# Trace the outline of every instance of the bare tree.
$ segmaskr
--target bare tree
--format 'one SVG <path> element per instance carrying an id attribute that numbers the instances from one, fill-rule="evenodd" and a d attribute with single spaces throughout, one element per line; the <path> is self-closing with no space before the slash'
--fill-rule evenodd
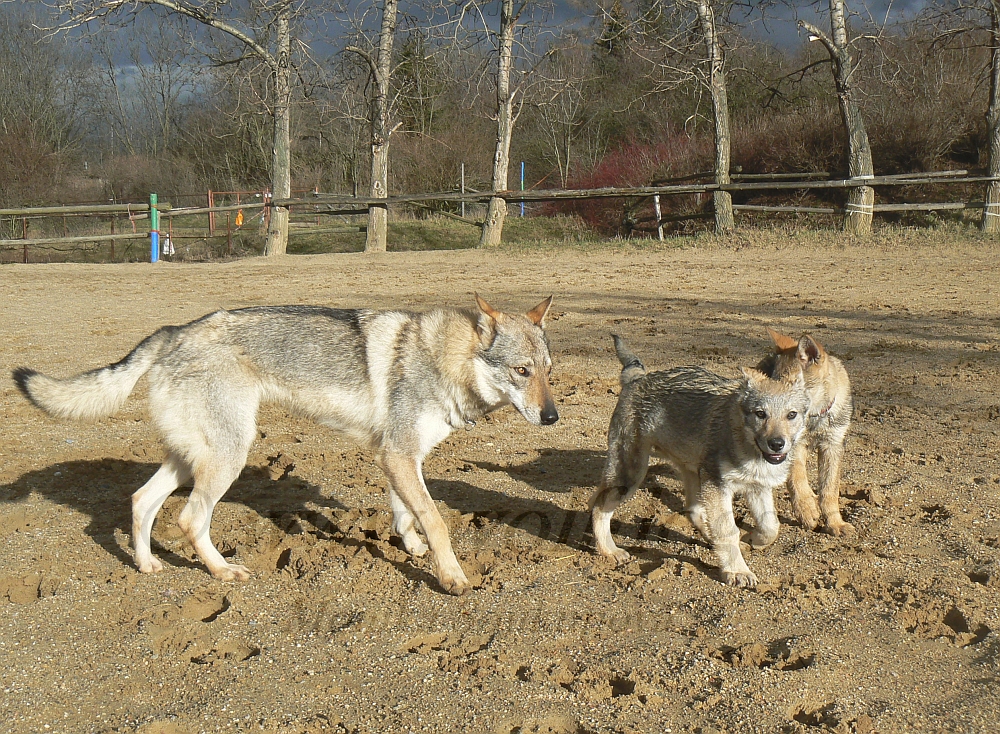
<path id="1" fill-rule="evenodd" d="M 1000 178 L 1000 4 L 995 0 L 990 0 L 985 4 L 990 20 L 989 40 L 990 48 L 990 68 L 989 101 L 986 117 L 988 132 L 988 176 Z M 980 225 L 983 232 L 994 234 L 1000 232 L 1000 180 L 993 180 L 988 183 L 985 198 L 983 218 Z"/>
<path id="2" fill-rule="evenodd" d="M 578 130 L 585 124 L 587 110 L 586 85 L 592 74 L 590 59 L 590 50 L 578 44 L 550 55 L 539 69 L 538 91 L 532 104 L 537 114 L 540 130 L 544 137 L 551 161 L 555 164 L 561 187 L 565 188 L 575 160 L 575 143 Z"/>
<path id="3" fill-rule="evenodd" d="M 228 3 L 207 3 L 194 0 L 86 0 L 82 2 L 59 3 L 57 7 L 64 15 L 58 28 L 65 31 L 95 22 L 128 22 L 132 14 L 143 7 L 158 7 L 175 16 L 187 19 L 224 34 L 235 42 L 238 52 L 235 58 L 214 59 L 221 63 L 239 62 L 249 57 L 266 66 L 271 76 L 272 86 L 269 102 L 273 121 L 271 180 L 271 195 L 277 199 L 288 199 L 291 192 L 291 166 L 290 143 L 292 18 L 302 10 L 303 0 L 279 0 L 275 2 L 252 0 L 238 8 L 229 7 Z M 283 255 L 287 249 L 289 211 L 287 207 L 275 206 L 272 211 L 265 246 L 265 255 Z M 232 14 L 244 10 L 248 16 L 242 20 Z"/>
<path id="4" fill-rule="evenodd" d="M 0 144 L 6 153 L 0 161 L 0 202 L 9 206 L 58 201 L 68 189 L 61 186 L 63 172 L 80 150 L 84 132 L 81 122 L 88 102 L 82 96 L 93 84 L 90 67 L 85 57 L 64 38 L 44 37 L 37 25 L 41 17 L 28 3 L 0 7 Z"/>
<path id="5" fill-rule="evenodd" d="M 665 93 L 695 84 L 700 92 L 707 90 L 711 101 L 714 147 L 714 179 L 718 185 L 730 184 L 731 148 L 730 118 L 726 78 L 723 33 L 717 18 L 720 14 L 727 27 L 731 27 L 730 18 L 736 4 L 728 0 L 679 0 L 669 3 L 659 0 L 639 3 L 630 17 L 619 0 L 604 9 L 604 26 L 613 30 L 619 46 L 624 46 L 641 59 L 647 69 L 648 81 L 642 94 L 661 96 Z M 715 228 L 718 233 L 730 233 L 735 227 L 731 195 L 726 191 L 714 191 L 713 196 Z M 692 118 L 701 116 L 696 108 Z"/>
<path id="6" fill-rule="evenodd" d="M 497 62 L 495 82 L 497 104 L 496 109 L 497 133 L 493 165 L 492 192 L 499 192 L 508 190 L 509 153 L 513 129 L 516 118 L 514 113 L 517 89 L 512 90 L 510 80 L 513 63 L 513 49 L 516 26 L 527 5 L 527 0 L 516 4 L 514 0 L 501 0 L 500 26 L 497 35 Z M 479 244 L 480 248 L 500 245 L 507 210 L 506 201 L 498 196 L 489 200 L 487 213 L 483 226 Z"/>
<path id="7" fill-rule="evenodd" d="M 507 191 L 511 144 L 514 127 L 524 107 L 525 95 L 534 79 L 538 65 L 555 47 L 543 48 L 542 37 L 548 33 L 543 20 L 551 9 L 549 2 L 536 0 L 465 0 L 457 5 L 458 10 L 451 18 L 449 26 L 455 43 L 474 54 L 480 53 L 478 68 L 468 71 L 468 81 L 471 93 L 471 106 L 476 107 L 482 89 L 489 88 L 496 96 L 489 115 L 496 121 L 496 135 L 491 176 L 491 190 L 496 193 Z M 490 199 L 479 242 L 481 248 L 500 244 L 507 209 L 506 202 L 502 197 L 496 196 Z"/>
<path id="8" fill-rule="evenodd" d="M 130 154 L 145 153 L 155 156 L 175 147 L 177 122 L 183 99 L 191 95 L 198 83 L 198 71 L 187 39 L 183 39 L 175 26 L 154 22 L 137 22 L 127 29 L 111 29 L 92 40 L 92 45 L 101 63 L 99 96 L 105 119 Z"/>
<path id="9" fill-rule="evenodd" d="M 966 43 L 987 48 L 988 53 L 988 105 L 985 113 L 987 172 L 990 177 L 1000 178 L 1000 0 L 940 0 L 926 8 L 924 17 L 931 25 L 935 32 L 935 45 L 954 47 Z M 981 231 L 994 234 L 1000 232 L 1000 180 L 991 180 L 986 186 L 984 210 L 980 225 Z"/>
<path id="10" fill-rule="evenodd" d="M 864 179 L 874 176 L 871 147 L 856 95 L 856 67 L 852 58 L 844 0 L 829 0 L 829 11 L 831 26 L 831 34 L 827 34 L 816 26 L 804 20 L 798 22 L 810 35 L 810 40 L 821 41 L 829 55 L 843 124 L 848 142 L 848 175 L 852 178 Z M 871 232 L 874 207 L 874 189 L 868 186 L 858 186 L 850 189 L 844 223 L 844 231 L 865 236 Z"/>
<path id="11" fill-rule="evenodd" d="M 385 198 L 388 194 L 389 138 L 397 127 L 390 127 L 390 91 L 393 47 L 397 24 L 398 0 L 382 0 L 380 28 L 377 41 L 377 51 L 373 54 L 360 46 L 352 45 L 345 47 L 345 51 L 360 55 L 370 67 L 372 90 L 370 104 L 370 124 L 371 162 L 370 195 L 374 198 Z M 370 204 L 365 252 L 382 252 L 386 251 L 388 212 L 386 204 Z"/>
<path id="12" fill-rule="evenodd" d="M 723 49 L 716 26 L 714 9 L 711 0 L 697 0 L 697 11 L 705 46 L 708 65 L 707 81 L 712 101 L 715 151 L 714 168 L 715 183 L 722 185 L 730 183 L 731 148 L 730 121 Z M 723 234 L 732 232 L 735 228 L 735 223 L 731 194 L 727 191 L 717 190 L 713 192 L 715 231 Z"/>

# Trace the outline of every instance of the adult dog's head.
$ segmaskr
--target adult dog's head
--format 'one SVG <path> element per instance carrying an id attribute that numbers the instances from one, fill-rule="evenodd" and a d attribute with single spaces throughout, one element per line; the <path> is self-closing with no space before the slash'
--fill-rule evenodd
<path id="1" fill-rule="evenodd" d="M 543 301 L 523 315 L 503 313 L 496 310 L 476 294 L 478 312 L 477 329 L 482 349 L 478 355 L 485 367 L 478 377 L 490 384 L 481 386 L 498 392 L 521 413 L 524 418 L 534 425 L 552 425 L 559 417 L 552 397 L 549 381 L 552 365 L 548 342 L 544 330 L 545 320 L 552 302 L 551 296 Z"/>

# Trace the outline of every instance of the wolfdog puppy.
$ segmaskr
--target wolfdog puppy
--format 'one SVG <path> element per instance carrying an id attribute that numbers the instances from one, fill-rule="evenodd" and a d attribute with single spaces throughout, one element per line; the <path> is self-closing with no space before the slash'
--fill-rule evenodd
<path id="1" fill-rule="evenodd" d="M 469 590 L 469 583 L 452 549 L 448 533 L 422 478 L 422 460 L 448 434 L 509 403 L 532 425 L 551 425 L 558 420 L 548 381 L 552 363 L 543 327 L 551 296 L 523 315 L 500 313 L 476 295 L 476 310 L 439 309 L 421 314 L 402 311 L 343 310 L 306 306 L 262 307 L 218 311 L 183 326 L 161 327 L 118 363 L 65 379 L 52 378 L 23 367 L 12 374 L 22 393 L 39 408 L 55 417 L 88 420 L 106 417 L 119 409 L 141 376 L 148 372 L 150 414 L 166 449 L 166 458 L 156 474 L 132 496 L 135 560 L 141 572 L 159 572 L 163 566 L 150 550 L 150 533 L 154 518 L 168 496 L 193 476 L 194 488 L 178 522 L 210 573 L 223 580 L 247 579 L 247 568 L 227 562 L 212 543 L 209 532 L 214 507 L 240 473 L 256 433 L 256 414 L 261 403 L 272 402 L 351 436 L 374 449 L 376 461 L 387 475 L 395 528 L 409 553 L 420 556 L 428 549 L 415 530 L 422 529 L 435 559 L 437 578 L 444 589 L 456 595 Z"/>
<path id="2" fill-rule="evenodd" d="M 759 370 L 776 379 L 785 379 L 801 370 L 810 402 L 805 440 L 799 442 L 793 455 L 788 486 L 795 515 L 806 529 L 815 529 L 819 523 L 821 515 L 827 531 L 838 537 L 854 531 L 854 526 L 843 520 L 839 508 L 841 466 L 846 438 L 850 425 L 853 409 L 850 381 L 842 362 L 830 354 L 808 334 L 797 340 L 768 328 L 776 349 L 775 354 L 764 359 L 758 366 Z M 807 464 L 808 455 L 813 448 L 817 451 L 819 504 L 808 483 Z"/>
<path id="3" fill-rule="evenodd" d="M 804 432 L 808 401 L 801 371 L 782 381 L 770 379 L 756 370 L 744 369 L 742 379 L 727 379 L 699 367 L 681 367 L 649 373 L 620 337 L 614 336 L 616 352 L 623 367 L 620 377 L 622 391 L 610 423 L 607 457 L 600 486 L 591 501 L 592 523 L 598 551 L 623 563 L 630 555 L 616 546 L 610 532 L 610 521 L 616 507 L 631 496 L 644 480 L 651 454 L 667 459 L 678 471 L 685 486 L 686 509 L 693 524 L 711 544 L 719 559 L 723 582 L 740 587 L 754 587 L 758 580 L 748 567 L 740 550 L 740 534 L 734 518 L 732 504 L 734 496 L 745 495 L 755 526 L 750 536 L 752 546 L 763 547 L 773 542 L 780 530 L 773 504 L 773 489 L 787 480 L 789 469 L 788 457 Z"/>

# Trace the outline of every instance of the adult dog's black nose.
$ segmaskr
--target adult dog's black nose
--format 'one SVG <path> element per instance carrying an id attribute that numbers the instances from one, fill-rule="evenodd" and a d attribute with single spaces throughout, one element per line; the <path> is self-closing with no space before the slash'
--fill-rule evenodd
<path id="1" fill-rule="evenodd" d="M 548 407 L 541 410 L 540 418 L 542 425 L 551 425 L 557 422 L 559 418 L 557 411 L 554 407 Z"/>
<path id="2" fill-rule="evenodd" d="M 784 438 L 780 437 L 776 437 L 768 439 L 767 444 L 769 448 L 775 453 L 779 453 L 784 449 L 786 442 Z"/>

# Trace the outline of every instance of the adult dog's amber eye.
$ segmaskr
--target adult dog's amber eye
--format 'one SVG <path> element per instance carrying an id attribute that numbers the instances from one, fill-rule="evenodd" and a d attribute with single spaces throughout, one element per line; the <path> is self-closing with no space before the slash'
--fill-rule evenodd
<path id="1" fill-rule="evenodd" d="M 521 376 L 528 376 L 530 373 L 528 368 L 523 366 L 515 368 L 516 373 Z"/>
<path id="2" fill-rule="evenodd" d="M 756 410 L 755 413 L 756 417 L 757 417 L 762 420 L 767 418 L 767 414 L 766 411 L 762 410 Z"/>

